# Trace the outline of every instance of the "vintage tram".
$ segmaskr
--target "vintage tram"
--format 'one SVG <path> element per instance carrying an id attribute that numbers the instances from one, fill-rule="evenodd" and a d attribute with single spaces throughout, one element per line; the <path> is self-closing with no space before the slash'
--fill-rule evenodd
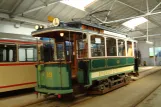
<path id="1" fill-rule="evenodd" d="M 14 34 L 4 33 L 0 33 L 0 93 L 3 92 L 11 91 L 20 89 L 33 88 L 36 86 L 36 70 L 35 66 L 37 63 L 37 45 L 41 44 L 41 42 L 36 40 L 36 39 L 29 36 Z"/>
<path id="2" fill-rule="evenodd" d="M 130 75 L 134 73 L 134 51 L 135 45 L 137 41 L 131 39 L 122 34 L 115 33 L 107 30 L 107 28 L 101 26 L 79 22 L 71 22 L 67 23 L 62 23 L 57 26 L 42 29 L 32 32 L 32 37 L 41 37 L 43 44 L 38 51 L 39 60 L 37 66 L 37 87 L 35 88 L 38 93 L 61 95 L 70 93 L 74 93 L 76 94 L 82 92 L 82 90 L 88 91 L 88 93 L 94 93 L 101 94 L 117 88 L 122 86 L 128 84 L 130 80 Z"/>

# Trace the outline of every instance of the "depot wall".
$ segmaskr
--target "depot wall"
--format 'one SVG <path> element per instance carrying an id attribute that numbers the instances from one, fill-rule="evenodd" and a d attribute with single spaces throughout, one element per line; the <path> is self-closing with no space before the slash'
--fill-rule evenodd
<path id="1" fill-rule="evenodd" d="M 144 41 L 139 41 L 138 44 L 138 49 L 139 49 L 141 53 L 141 55 L 142 59 L 141 57 L 142 62 L 141 60 L 143 66 L 143 63 L 145 60 L 148 66 L 160 65 L 161 59 L 161 57 L 157 57 L 157 59 L 156 61 L 154 57 L 149 57 L 149 48 L 160 47 L 161 47 L 161 40 L 159 39 L 152 39 L 149 41 L 151 41 L 155 44 L 152 45 L 148 44 Z"/>
<path id="2" fill-rule="evenodd" d="M 31 36 L 31 32 L 35 30 L 34 27 L 34 26 L 25 25 L 23 24 L 18 28 L 14 27 L 14 24 L 16 24 L 12 22 L 0 21 L 0 32 L 5 33 L 19 34 Z"/>

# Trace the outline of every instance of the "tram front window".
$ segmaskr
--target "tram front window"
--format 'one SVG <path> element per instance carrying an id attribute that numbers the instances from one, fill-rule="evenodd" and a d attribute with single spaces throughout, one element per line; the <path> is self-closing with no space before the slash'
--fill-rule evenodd
<path id="1" fill-rule="evenodd" d="M 65 59 L 64 50 L 64 43 L 63 42 L 61 43 L 57 43 L 57 49 L 56 47 L 57 51 L 57 59 L 60 60 L 61 60 Z"/>
<path id="2" fill-rule="evenodd" d="M 49 62 L 54 60 L 54 56 L 53 58 L 54 54 L 54 50 L 53 47 L 55 47 L 51 44 L 44 44 L 41 48 L 41 59 L 45 61 L 43 62 Z"/>
<path id="3" fill-rule="evenodd" d="M 88 53 L 88 48 L 87 50 L 88 45 L 87 44 L 86 35 L 82 33 L 74 32 L 69 32 L 65 31 L 59 32 L 61 31 L 57 31 L 55 32 L 49 33 L 45 35 L 45 34 L 39 39 L 42 40 L 43 45 L 40 47 L 41 61 L 48 62 L 60 62 L 61 60 L 65 62 L 70 62 L 74 65 L 72 66 L 76 66 L 77 62 L 77 58 L 83 58 L 87 57 Z M 63 32 L 64 33 L 63 36 L 59 35 Z M 37 36 L 39 36 L 38 34 Z"/>

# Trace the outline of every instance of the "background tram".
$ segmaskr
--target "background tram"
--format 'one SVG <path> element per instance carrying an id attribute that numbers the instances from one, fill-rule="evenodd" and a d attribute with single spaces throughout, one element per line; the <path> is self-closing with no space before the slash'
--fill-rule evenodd
<path id="1" fill-rule="evenodd" d="M 15 90 L 28 88 L 35 87 L 36 85 L 36 70 L 35 66 L 37 63 L 37 45 L 39 45 L 39 43 L 37 44 L 36 42 L 38 41 L 34 39 L 35 38 L 20 35 L 8 34 L 0 33 L 0 92 L 3 92 Z"/>
<path id="2" fill-rule="evenodd" d="M 134 45 L 137 42 L 123 35 L 119 34 L 113 32 L 107 31 L 105 29 L 98 26 L 94 26 L 89 24 L 79 23 L 71 22 L 73 23 L 68 23 L 63 26 L 53 27 L 36 31 L 32 33 L 32 37 L 43 37 L 48 38 L 43 45 L 39 51 L 38 55 L 39 56 L 39 62 L 37 66 L 37 84 L 36 91 L 40 93 L 51 94 L 56 94 L 54 95 L 62 94 L 75 93 L 75 94 L 79 93 L 84 90 L 88 90 L 89 92 L 93 92 L 97 91 L 99 93 L 104 93 L 129 83 L 130 79 L 129 75 L 134 73 Z"/>

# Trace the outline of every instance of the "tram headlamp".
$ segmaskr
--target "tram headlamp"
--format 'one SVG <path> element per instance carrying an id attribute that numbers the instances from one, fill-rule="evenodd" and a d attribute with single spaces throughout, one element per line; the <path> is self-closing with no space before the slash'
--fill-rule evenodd
<path id="1" fill-rule="evenodd" d="M 35 25 L 35 29 L 38 30 L 39 29 L 39 25 Z"/>
<path id="2" fill-rule="evenodd" d="M 60 36 L 63 37 L 64 35 L 64 33 L 60 33 Z"/>
<path id="3" fill-rule="evenodd" d="M 38 26 L 41 28 L 39 29 L 44 29 L 44 26 L 42 25 Z"/>
<path id="4" fill-rule="evenodd" d="M 44 26 L 42 25 L 35 25 L 35 29 L 37 30 L 42 29 L 44 29 Z"/>

